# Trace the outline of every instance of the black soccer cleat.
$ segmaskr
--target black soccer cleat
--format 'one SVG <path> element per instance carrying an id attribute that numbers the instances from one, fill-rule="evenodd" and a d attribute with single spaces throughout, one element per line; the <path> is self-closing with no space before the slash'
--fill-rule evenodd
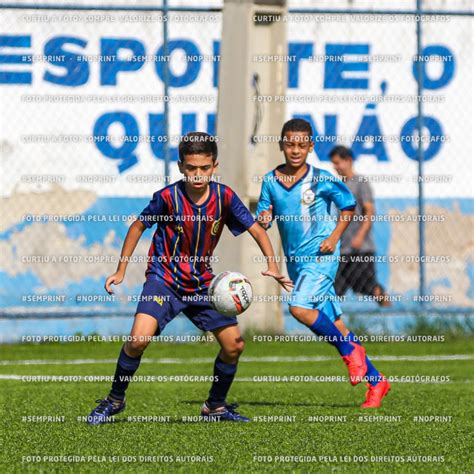
<path id="1" fill-rule="evenodd" d="M 87 419 L 87 423 L 90 425 L 98 425 L 113 421 L 113 416 L 122 412 L 126 408 L 125 400 L 122 401 L 118 400 L 112 400 L 108 398 L 101 400 L 96 400 L 97 403 L 99 403 L 95 409 L 91 412 Z"/>

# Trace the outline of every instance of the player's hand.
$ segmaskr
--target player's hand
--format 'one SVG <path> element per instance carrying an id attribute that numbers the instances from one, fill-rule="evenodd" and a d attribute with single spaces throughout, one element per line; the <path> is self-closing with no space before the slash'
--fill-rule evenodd
<path id="1" fill-rule="evenodd" d="M 337 239 L 330 237 L 329 237 L 322 242 L 320 246 L 320 251 L 323 253 L 332 253 L 335 251 L 337 244 Z"/>
<path id="2" fill-rule="evenodd" d="M 266 276 L 273 277 L 285 290 L 289 292 L 294 287 L 294 283 L 288 278 L 283 275 L 278 271 L 274 271 L 269 269 L 261 273 L 263 274 L 261 275 Z"/>
<path id="3" fill-rule="evenodd" d="M 363 238 L 356 236 L 351 240 L 351 246 L 353 249 L 358 250 L 362 247 L 364 240 Z"/>
<path id="4" fill-rule="evenodd" d="M 125 275 L 121 272 L 116 272 L 107 278 L 104 286 L 106 291 L 110 294 L 113 294 L 113 291 L 111 287 L 112 284 L 116 285 L 120 284 L 123 280 Z"/>
<path id="5" fill-rule="evenodd" d="M 272 220 L 273 216 L 272 215 L 272 205 L 270 205 L 268 209 L 263 211 L 257 216 L 257 220 L 260 225 L 265 229 L 268 229 Z"/>

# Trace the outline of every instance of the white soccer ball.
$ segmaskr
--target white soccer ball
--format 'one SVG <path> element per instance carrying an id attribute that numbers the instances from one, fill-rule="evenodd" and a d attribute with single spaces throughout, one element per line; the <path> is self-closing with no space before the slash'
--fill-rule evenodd
<path id="1" fill-rule="evenodd" d="M 243 313 L 251 304 L 253 296 L 252 287 L 250 281 L 241 273 L 229 271 L 225 271 L 215 276 L 211 282 L 208 292 L 211 303 L 215 310 L 224 315 L 231 317 Z"/>

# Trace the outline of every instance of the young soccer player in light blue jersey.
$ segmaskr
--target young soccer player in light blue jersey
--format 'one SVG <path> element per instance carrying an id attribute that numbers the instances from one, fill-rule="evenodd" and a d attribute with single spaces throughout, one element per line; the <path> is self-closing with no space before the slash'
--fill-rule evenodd
<path id="1" fill-rule="evenodd" d="M 284 124 L 281 134 L 280 149 L 284 155 L 286 162 L 264 176 L 260 197 L 256 212 L 261 226 L 268 229 L 273 220 L 277 223 L 286 258 L 289 275 L 295 285 L 290 300 L 290 313 L 301 323 L 336 347 L 348 369 L 351 384 L 356 385 L 365 379 L 368 388 L 362 408 L 377 408 L 390 389 L 390 383 L 373 365 L 353 333 L 349 331 L 340 318 L 342 311 L 335 293 L 334 282 L 339 262 L 340 239 L 352 219 L 356 202 L 349 189 L 339 180 L 326 171 L 306 164 L 308 154 L 313 151 L 312 127 L 306 120 L 292 119 Z M 337 221 L 331 214 L 332 203 L 340 210 Z"/>

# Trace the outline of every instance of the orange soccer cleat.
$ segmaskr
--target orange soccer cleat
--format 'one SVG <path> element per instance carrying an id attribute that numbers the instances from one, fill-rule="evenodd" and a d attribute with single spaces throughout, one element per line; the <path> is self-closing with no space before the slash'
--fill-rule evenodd
<path id="1" fill-rule="evenodd" d="M 366 355 L 365 349 L 361 346 L 352 342 L 349 343 L 355 348 L 349 355 L 341 357 L 348 368 L 350 381 L 352 385 L 356 385 L 362 381 L 367 372 Z"/>
<path id="2" fill-rule="evenodd" d="M 391 389 L 391 385 L 383 374 L 380 374 L 382 378 L 377 384 L 378 385 L 373 386 L 368 383 L 367 385 L 368 389 L 366 393 L 366 398 L 365 402 L 360 406 L 363 408 L 379 408 L 383 399 Z"/>

